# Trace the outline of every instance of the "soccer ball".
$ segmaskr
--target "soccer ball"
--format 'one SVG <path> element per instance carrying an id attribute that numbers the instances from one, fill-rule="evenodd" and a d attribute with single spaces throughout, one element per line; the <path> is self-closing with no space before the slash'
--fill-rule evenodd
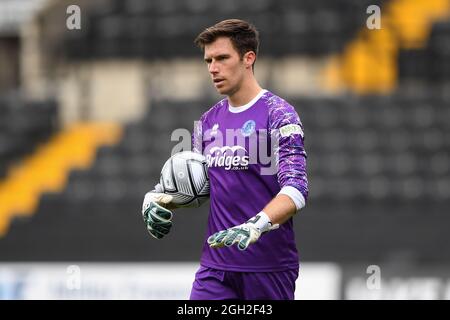
<path id="1" fill-rule="evenodd" d="M 172 203 L 184 207 L 198 207 L 208 199 L 210 190 L 209 179 L 207 169 L 208 168 L 206 158 L 201 154 L 189 151 L 184 151 L 175 154 L 168 159 L 162 168 L 160 180 L 160 184 L 163 188 L 163 192 L 173 197 Z"/>

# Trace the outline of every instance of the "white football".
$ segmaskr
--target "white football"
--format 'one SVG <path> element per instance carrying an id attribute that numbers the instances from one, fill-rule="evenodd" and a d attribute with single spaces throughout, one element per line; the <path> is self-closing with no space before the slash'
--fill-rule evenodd
<path id="1" fill-rule="evenodd" d="M 168 159 L 164 165 L 161 172 L 160 183 L 163 188 L 163 192 L 172 196 L 173 198 L 172 202 L 178 206 L 187 207 L 198 207 L 209 198 L 210 189 L 208 173 L 208 168 L 206 158 L 201 154 L 189 151 L 184 151 L 175 154 Z"/>

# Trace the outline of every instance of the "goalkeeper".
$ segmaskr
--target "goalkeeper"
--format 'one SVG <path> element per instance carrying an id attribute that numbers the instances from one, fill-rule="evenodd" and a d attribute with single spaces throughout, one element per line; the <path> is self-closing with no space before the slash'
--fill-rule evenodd
<path id="1" fill-rule="evenodd" d="M 194 42 L 204 51 L 204 59 L 216 90 L 226 97 L 203 114 L 193 133 L 193 150 L 205 155 L 208 160 L 210 184 L 210 211 L 208 221 L 207 239 L 204 244 L 199 270 L 196 274 L 191 293 L 190 299 L 294 299 L 295 285 L 299 270 L 299 259 L 295 242 L 292 217 L 305 206 L 308 193 L 303 127 L 299 117 L 294 108 L 283 99 L 260 87 L 254 76 L 253 70 L 259 44 L 257 29 L 245 21 L 232 19 L 220 22 L 200 33 Z M 159 240 L 170 231 L 173 205 L 170 196 L 162 194 L 158 185 L 153 192 L 147 193 L 144 201 L 143 212 L 150 233 Z M 268 139 L 276 160 L 275 171 L 269 172 L 266 164 L 256 157 L 257 161 L 248 161 L 252 151 L 249 145 L 256 142 L 259 150 L 267 146 Z M 237 133 L 238 139 L 227 137 L 225 130 L 232 130 Z M 222 141 L 222 148 L 215 148 Z"/>

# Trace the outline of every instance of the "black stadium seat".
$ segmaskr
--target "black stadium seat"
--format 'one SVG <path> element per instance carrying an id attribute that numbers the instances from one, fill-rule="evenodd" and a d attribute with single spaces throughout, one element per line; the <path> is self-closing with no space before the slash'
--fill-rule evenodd
<path id="1" fill-rule="evenodd" d="M 39 144 L 46 142 L 58 129 L 57 121 L 58 115 L 57 104 L 53 101 L 26 101 L 22 98 L 17 96 L 8 96 L 0 99 L 0 177 L 4 177 L 7 172 L 10 165 L 26 156 L 31 154 Z"/>
<path id="2" fill-rule="evenodd" d="M 295 54 L 307 54 L 322 55 L 341 51 L 347 41 L 355 35 L 357 29 L 364 26 L 366 16 L 364 13 L 368 5 L 375 4 L 382 5 L 382 1 L 355 1 L 351 0 L 329 1 L 284 1 L 281 6 L 276 0 L 228 1 L 216 1 L 194 0 L 181 2 L 174 0 L 160 0 L 156 1 L 136 0 L 122 3 L 114 0 L 108 0 L 99 5 L 91 4 L 89 12 L 85 15 L 84 30 L 76 35 L 69 33 L 64 34 L 62 50 L 69 59 L 80 60 L 96 57 L 157 58 L 189 57 L 199 54 L 193 43 L 195 35 L 208 26 L 227 17 L 246 19 L 253 23 L 260 29 L 262 44 L 265 56 L 275 56 Z"/>

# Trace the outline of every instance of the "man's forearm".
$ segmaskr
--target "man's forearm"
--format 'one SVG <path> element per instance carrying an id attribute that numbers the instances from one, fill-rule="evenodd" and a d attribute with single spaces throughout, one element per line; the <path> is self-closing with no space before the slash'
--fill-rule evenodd
<path id="1" fill-rule="evenodd" d="M 295 214 L 297 210 L 294 201 L 288 196 L 284 194 L 279 194 L 267 204 L 262 211 L 267 214 L 272 224 L 282 224 Z"/>
<path id="2" fill-rule="evenodd" d="M 213 248 L 220 248 L 226 246 L 230 246 L 237 243 L 240 250 L 245 250 L 251 244 L 257 241 L 262 234 L 275 229 L 279 227 L 279 225 L 287 221 L 296 212 L 297 208 L 293 200 L 288 196 L 284 194 L 278 194 L 275 198 L 271 200 L 269 204 L 263 209 L 264 214 L 260 213 L 243 224 L 226 229 L 215 233 L 208 238 L 208 244 Z"/>

